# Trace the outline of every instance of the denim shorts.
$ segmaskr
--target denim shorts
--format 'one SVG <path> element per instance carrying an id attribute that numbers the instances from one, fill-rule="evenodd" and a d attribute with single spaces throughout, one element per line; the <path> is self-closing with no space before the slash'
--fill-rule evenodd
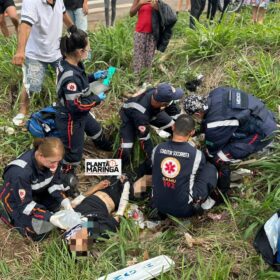
<path id="1" fill-rule="evenodd" d="M 67 10 L 68 15 L 69 15 L 74 23 L 77 27 L 77 28 L 82 30 L 86 32 L 87 32 L 88 26 L 88 24 L 87 15 L 84 15 L 82 7 L 77 9 L 73 10 Z"/>
<path id="2" fill-rule="evenodd" d="M 28 95 L 32 94 L 34 92 L 40 92 L 41 90 L 45 75 L 47 69 L 49 64 L 53 69 L 57 69 L 56 68 L 60 59 L 57 60 L 53 62 L 49 63 L 36 60 L 26 57 L 25 62 L 22 68 L 23 74 L 23 83 Z"/>

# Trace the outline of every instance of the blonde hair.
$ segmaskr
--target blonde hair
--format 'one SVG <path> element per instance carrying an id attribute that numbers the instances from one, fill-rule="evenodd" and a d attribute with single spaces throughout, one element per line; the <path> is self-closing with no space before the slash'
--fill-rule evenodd
<path id="1" fill-rule="evenodd" d="M 35 150 L 36 151 L 40 152 L 44 157 L 50 157 L 55 156 L 58 154 L 64 155 L 64 148 L 63 144 L 59 138 L 53 137 L 48 137 L 44 138 L 36 138 L 33 142 L 33 146 Z"/>

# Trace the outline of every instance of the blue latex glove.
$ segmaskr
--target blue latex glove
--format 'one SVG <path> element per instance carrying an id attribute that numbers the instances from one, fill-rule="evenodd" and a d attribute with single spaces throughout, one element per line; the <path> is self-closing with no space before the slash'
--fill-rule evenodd
<path id="1" fill-rule="evenodd" d="M 104 92 L 102 92 L 97 95 L 100 99 L 101 101 L 105 100 L 107 96 L 106 95 Z"/>
<path id="2" fill-rule="evenodd" d="M 97 80 L 101 78 L 103 79 L 107 77 L 107 71 L 103 70 L 100 70 L 96 72 L 92 75 L 94 75 L 94 79 Z"/>

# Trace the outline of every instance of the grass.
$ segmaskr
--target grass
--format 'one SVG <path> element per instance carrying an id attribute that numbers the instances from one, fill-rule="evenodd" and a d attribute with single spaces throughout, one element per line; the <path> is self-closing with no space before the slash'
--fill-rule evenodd
<path id="1" fill-rule="evenodd" d="M 77 262 L 69 256 L 57 231 L 45 242 L 37 244 L 24 240 L 14 230 L 9 230 L 1 224 L 0 231 L 0 279 L 15 280 L 28 279 L 93 279 L 149 257 L 165 254 L 170 256 L 176 263 L 175 267 L 168 273 L 160 275 L 157 279 L 215 279 L 219 280 L 230 279 L 279 279 L 280 275 L 270 269 L 256 253 L 252 246 L 252 241 L 259 226 L 278 209 L 280 201 L 279 180 L 280 145 L 279 136 L 272 154 L 261 159 L 247 167 L 254 171 L 255 176 L 244 179 L 241 188 L 235 191 L 228 203 L 210 210 L 214 214 L 222 214 L 224 218 L 214 221 L 205 215 L 188 220 L 170 219 L 169 224 L 160 232 L 141 231 L 131 221 L 123 220 L 119 232 L 110 239 L 94 244 L 93 256 Z M 177 86 L 185 87 L 185 82 L 199 73 L 204 73 L 205 81 L 199 92 L 203 94 L 220 85 L 233 86 L 254 94 L 264 100 L 269 108 L 276 112 L 280 101 L 280 54 L 279 50 L 280 34 L 280 4 L 271 4 L 263 26 L 250 24 L 251 9 L 245 7 L 240 14 L 227 14 L 222 23 L 206 27 L 207 22 L 203 16 L 195 31 L 188 28 L 189 18 L 187 13 L 180 13 L 179 20 L 174 29 L 173 37 L 166 52 L 156 54 L 153 67 L 153 84 L 167 80 Z M 103 69 L 110 65 L 116 66 L 118 70 L 112 82 L 112 89 L 103 107 L 95 110 L 97 116 L 115 140 L 115 151 L 118 146 L 118 136 L 119 118 L 117 113 L 126 93 L 134 93 L 136 88 L 132 71 L 133 37 L 135 19 L 125 18 L 117 23 L 114 28 L 101 27 L 89 34 L 94 59 L 86 64 L 88 71 Z M 11 126 L 11 119 L 18 105 L 17 95 L 21 86 L 21 69 L 13 66 L 10 62 L 16 48 L 16 37 L 8 39 L 0 37 L 0 98 L 0 126 Z M 17 129 L 15 135 L 9 136 L 0 130 L 0 172 L 10 160 L 30 147 L 32 139 L 23 129 Z M 49 104 L 56 100 L 54 78 L 53 72 L 45 81 L 42 95 L 34 95 L 30 109 L 35 110 Z M 203 241 L 198 245 L 189 246 L 185 238 L 186 232 Z M 135 145 L 134 165 L 140 161 L 142 155 L 138 145 Z M 158 142 L 159 138 L 153 134 L 153 141 Z"/>

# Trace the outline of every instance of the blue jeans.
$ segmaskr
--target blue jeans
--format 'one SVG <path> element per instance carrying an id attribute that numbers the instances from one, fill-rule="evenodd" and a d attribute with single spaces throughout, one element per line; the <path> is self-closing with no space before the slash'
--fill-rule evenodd
<path id="1" fill-rule="evenodd" d="M 87 15 L 85 15 L 82 8 L 79 8 L 75 10 L 67 10 L 68 15 L 70 16 L 73 22 L 77 27 L 77 28 L 82 30 L 86 32 L 87 32 L 88 26 Z"/>

